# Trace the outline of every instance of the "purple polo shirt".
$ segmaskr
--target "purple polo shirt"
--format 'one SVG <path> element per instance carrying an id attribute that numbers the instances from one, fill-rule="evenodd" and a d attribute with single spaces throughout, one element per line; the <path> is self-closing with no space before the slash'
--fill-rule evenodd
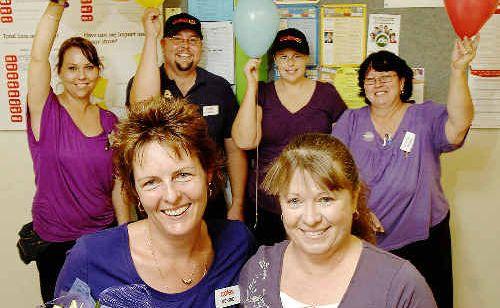
<path id="1" fill-rule="evenodd" d="M 295 137 L 301 134 L 310 132 L 327 133 L 331 133 L 332 125 L 347 108 L 334 86 L 328 83 L 320 82 L 316 82 L 316 87 L 310 100 L 304 107 L 294 113 L 292 113 L 284 107 L 279 98 L 275 88 L 274 82 L 268 83 L 259 82 L 258 90 L 258 103 L 262 108 L 262 137 L 258 148 L 259 154 L 259 186 L 263 179 L 266 170 L 270 164 L 281 152 L 286 145 Z M 276 213 L 281 213 L 278 202 L 273 198 L 267 195 L 261 190 L 259 190 L 259 206 L 269 211 Z M 255 170 L 251 170 L 247 184 L 247 193 L 252 200 L 255 200 Z"/>
<path id="2" fill-rule="evenodd" d="M 33 200 L 32 213 L 34 228 L 42 239 L 52 242 L 58 242 L 74 240 L 85 234 L 91 233 L 109 226 L 114 220 L 114 211 L 111 200 L 111 196 L 113 181 L 112 168 L 112 152 L 109 148 L 108 137 L 117 122 L 117 117 L 109 111 L 100 109 L 100 119 L 103 132 L 96 136 L 88 137 L 83 134 L 75 124 L 67 111 L 59 102 L 51 88 L 42 112 L 39 141 L 35 140 L 29 120 L 27 130 L 29 147 L 31 152 L 35 176 L 36 192 Z"/>
<path id="3" fill-rule="evenodd" d="M 391 143 L 384 146 L 383 141 L 376 131 L 371 120 L 369 106 L 354 110 L 349 110 L 345 112 L 334 127 L 332 134 L 346 144 L 353 155 L 362 178 L 370 190 L 368 205 L 377 216 L 385 229 L 385 233 L 378 237 L 378 245 L 384 249 L 389 250 L 400 248 L 410 243 L 428 238 L 430 227 L 435 225 L 442 221 L 448 213 L 449 207 L 444 195 L 440 181 L 441 175 L 440 157 L 441 153 L 453 151 L 462 145 L 450 145 L 445 134 L 445 124 L 448 118 L 446 106 L 429 101 L 422 104 L 412 104 L 407 110 L 398 129 L 395 134 Z M 407 154 L 399 148 L 408 132 L 415 133 L 415 140 L 411 150 Z"/>

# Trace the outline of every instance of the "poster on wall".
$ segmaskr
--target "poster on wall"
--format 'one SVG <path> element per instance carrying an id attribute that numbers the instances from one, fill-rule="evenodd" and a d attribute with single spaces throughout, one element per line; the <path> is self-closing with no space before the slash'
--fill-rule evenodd
<path id="1" fill-rule="evenodd" d="M 418 104 L 423 103 L 424 99 L 425 74 L 425 69 L 422 67 L 414 67 L 413 69 L 412 67 L 413 73 L 413 83 L 412 81 L 413 86 L 412 95 L 409 100 L 413 100 Z"/>
<path id="2" fill-rule="evenodd" d="M 223 0 L 188 0 L 188 13 L 196 17 L 202 21 L 232 21 L 233 17 L 233 1 Z"/>
<path id="3" fill-rule="evenodd" d="M 472 62 L 469 74 L 469 85 L 475 109 L 474 119 L 472 125 L 473 128 L 500 128 L 500 56 L 500 38 L 498 34 L 500 31 L 500 7 L 498 7 L 495 13 L 486 23 L 480 31 L 481 40 L 475 58 Z"/>
<path id="4" fill-rule="evenodd" d="M 321 7 L 320 37 L 322 38 L 321 43 L 320 61 L 321 66 L 332 67 L 336 67 L 344 65 L 350 65 L 357 66 L 362 62 L 365 56 L 366 44 L 366 12 L 367 8 L 365 4 L 328 4 Z"/>
<path id="5" fill-rule="evenodd" d="M 384 7 L 387 8 L 398 8 L 419 7 L 443 7 L 444 5 L 444 1 L 442 0 L 384 0 Z"/>
<path id="6" fill-rule="evenodd" d="M 275 0 L 273 1 L 277 4 L 302 4 L 307 3 L 314 4 L 319 2 L 319 0 Z"/>
<path id="7" fill-rule="evenodd" d="M 129 79 L 135 72 L 140 55 L 144 36 L 141 23 L 141 19 L 144 8 L 135 1 L 107 0 L 88 4 L 76 3 L 71 5 L 65 11 L 50 56 L 51 67 L 55 67 L 58 48 L 63 41 L 72 36 L 81 36 L 91 41 L 96 47 L 103 64 L 103 68 L 100 79 L 91 98 L 92 102 L 109 109 L 120 115 L 124 115 L 125 90 Z M 26 79 L 32 41 L 37 24 L 47 5 L 46 1 L 35 1 L 17 2 L 11 1 L 9 18 L 2 12 L 0 27 L 0 74 L 6 78 L 0 78 L 0 130 L 25 130 L 25 117 Z M 56 73 L 53 69 L 51 85 L 56 93 L 60 93 L 62 89 Z"/>
<path id="8" fill-rule="evenodd" d="M 366 105 L 364 100 L 365 99 L 359 96 L 359 87 L 357 82 L 358 72 L 358 67 L 348 66 L 342 66 L 338 67 L 321 67 L 319 75 L 320 80 L 324 82 L 328 82 L 334 85 L 337 90 L 348 107 L 349 108 L 354 109 L 362 107 Z"/>
<path id="9" fill-rule="evenodd" d="M 400 27 L 401 15 L 377 14 L 370 14 L 369 17 L 367 44 L 367 55 L 382 50 L 389 51 L 399 56 Z"/>
<path id="10" fill-rule="evenodd" d="M 301 31 L 305 34 L 307 41 L 309 45 L 310 53 L 308 65 L 314 66 L 318 64 L 318 33 L 319 7 L 313 5 L 296 4 L 298 5 L 278 5 L 278 8 L 280 16 L 280 29 L 291 28 L 295 28 Z"/>
<path id="11" fill-rule="evenodd" d="M 209 71 L 226 79 L 231 85 L 235 84 L 234 69 L 234 51 L 233 28 L 232 22 L 228 21 L 222 21 L 218 22 L 202 22 L 203 44 L 203 48 L 199 66 Z"/>

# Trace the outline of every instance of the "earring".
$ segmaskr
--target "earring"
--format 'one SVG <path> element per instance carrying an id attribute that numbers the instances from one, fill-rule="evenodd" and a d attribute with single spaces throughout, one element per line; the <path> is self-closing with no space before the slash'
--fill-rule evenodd
<path id="1" fill-rule="evenodd" d="M 212 189 L 213 185 L 212 182 L 209 182 L 208 185 L 208 193 L 209 197 L 212 197 L 213 195 L 213 187 Z"/>
<path id="2" fill-rule="evenodd" d="M 137 206 L 140 212 L 145 212 L 145 210 L 140 201 L 139 199 L 138 202 Z"/>
<path id="3" fill-rule="evenodd" d="M 357 208 L 353 214 L 353 220 L 357 220 L 358 219 L 360 215 L 358 210 Z"/>

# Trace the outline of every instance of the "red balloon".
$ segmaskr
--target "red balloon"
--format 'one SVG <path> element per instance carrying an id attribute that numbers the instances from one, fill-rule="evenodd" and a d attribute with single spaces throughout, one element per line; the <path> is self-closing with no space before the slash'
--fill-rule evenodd
<path id="1" fill-rule="evenodd" d="M 465 36 L 470 37 L 474 36 L 482 27 L 495 11 L 499 0 L 444 0 L 445 7 L 453 27 L 458 36 L 461 38 Z"/>

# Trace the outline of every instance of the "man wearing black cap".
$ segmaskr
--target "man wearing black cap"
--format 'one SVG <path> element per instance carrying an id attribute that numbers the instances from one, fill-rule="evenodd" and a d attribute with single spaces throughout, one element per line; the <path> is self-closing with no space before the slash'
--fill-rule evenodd
<path id="1" fill-rule="evenodd" d="M 244 191 L 247 174 L 247 161 L 245 152 L 236 146 L 231 137 L 231 127 L 238 110 L 238 104 L 229 83 L 223 78 L 198 67 L 202 51 L 202 43 L 203 37 L 200 21 L 195 17 L 186 13 L 177 14 L 168 18 L 164 25 L 163 38 L 161 42 L 164 64 L 158 68 L 157 59 L 157 39 L 161 31 L 160 13 L 157 9 L 147 8 L 143 16 L 143 23 L 145 34 L 145 39 L 140 61 L 136 74 L 129 82 L 127 89 L 127 104 L 134 104 L 142 100 L 162 94 L 169 93 L 175 97 L 182 97 L 195 104 L 200 105 L 200 111 L 206 119 L 209 129 L 209 134 L 224 151 L 227 159 L 227 171 L 231 184 L 232 204 L 227 214 L 228 219 L 243 219 L 243 209 Z M 206 218 L 225 218 L 225 202 L 222 195 L 208 205 L 206 212 Z"/>

